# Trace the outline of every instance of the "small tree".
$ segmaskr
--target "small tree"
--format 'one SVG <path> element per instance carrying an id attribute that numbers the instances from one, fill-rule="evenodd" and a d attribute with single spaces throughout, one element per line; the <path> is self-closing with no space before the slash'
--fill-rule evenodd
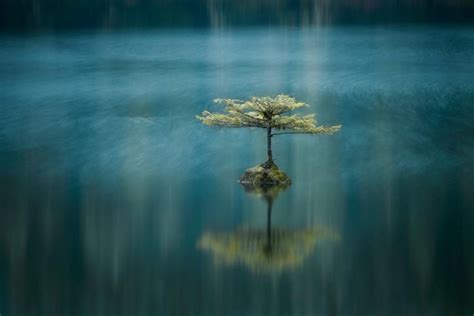
<path id="1" fill-rule="evenodd" d="M 307 115 L 293 114 L 292 111 L 309 106 L 302 102 L 298 102 L 294 98 L 287 95 L 279 95 L 273 98 L 271 97 L 253 97 L 249 100 L 245 101 L 230 99 L 215 99 L 214 102 L 225 105 L 225 113 L 211 113 L 207 111 L 202 112 L 201 116 L 196 116 L 204 125 L 233 128 L 238 128 L 249 127 L 266 129 L 267 135 L 267 161 L 261 165 L 265 168 L 269 168 L 274 165 L 272 153 L 272 137 L 285 134 L 332 134 L 340 130 L 341 125 L 329 126 L 318 126 L 314 114 Z"/>

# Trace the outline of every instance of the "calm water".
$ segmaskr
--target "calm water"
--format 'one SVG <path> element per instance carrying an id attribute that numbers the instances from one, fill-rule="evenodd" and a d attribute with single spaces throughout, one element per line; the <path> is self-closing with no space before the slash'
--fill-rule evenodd
<path id="1" fill-rule="evenodd" d="M 470 315 L 474 313 L 474 29 L 470 27 L 417 27 L 378 28 L 346 27 L 314 29 L 254 29 L 104 33 L 73 33 L 0 37 L 0 315 L 50 315 Z M 260 250 L 267 231 L 267 198 L 246 192 L 236 181 L 244 169 L 265 160 L 265 135 L 259 131 L 213 129 L 199 124 L 193 117 L 201 111 L 218 109 L 211 101 L 217 97 L 245 98 L 255 95 L 288 93 L 310 104 L 323 124 L 343 124 L 343 130 L 335 136 L 281 136 L 273 141 L 276 161 L 293 179 L 294 184 L 272 200 L 271 227 L 275 240 L 273 256 Z"/>

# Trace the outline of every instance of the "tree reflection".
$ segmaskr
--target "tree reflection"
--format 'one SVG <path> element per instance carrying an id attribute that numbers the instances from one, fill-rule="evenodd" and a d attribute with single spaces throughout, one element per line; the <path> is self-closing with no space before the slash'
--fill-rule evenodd
<path id="1" fill-rule="evenodd" d="M 216 263 L 228 265 L 241 264 L 258 273 L 268 273 L 279 272 L 297 267 L 313 252 L 317 244 L 324 241 L 340 239 L 339 235 L 330 228 L 318 226 L 312 226 L 308 228 L 282 228 L 272 227 L 272 216 L 273 204 L 279 194 L 287 189 L 289 185 L 262 187 L 256 187 L 244 185 L 246 192 L 257 195 L 265 200 L 267 205 L 267 214 L 266 229 L 239 228 L 231 232 L 205 232 L 198 242 L 198 247 L 211 253 Z"/>

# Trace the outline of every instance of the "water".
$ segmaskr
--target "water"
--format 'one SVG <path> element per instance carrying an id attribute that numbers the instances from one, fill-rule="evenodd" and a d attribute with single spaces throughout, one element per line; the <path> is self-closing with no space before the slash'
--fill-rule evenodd
<path id="1" fill-rule="evenodd" d="M 24 36 L 2 35 L 0 39 L 0 315 L 469 315 L 474 313 L 474 198 L 472 194 L 474 174 L 474 29 L 470 27 L 345 27 L 294 29 L 173 30 L 43 34 Z M 298 259 L 271 257 L 252 261 L 219 255 L 218 247 L 228 238 L 244 239 L 243 246 L 261 244 L 267 233 L 267 204 L 264 197 L 246 192 L 236 181 L 244 170 L 265 160 L 265 135 L 261 131 L 215 129 L 200 125 L 194 116 L 204 110 L 219 110 L 211 101 L 218 96 L 244 99 L 253 95 L 271 95 L 288 93 L 313 106 L 305 112 L 316 112 L 321 124 L 343 124 L 342 131 L 334 136 L 280 136 L 274 140 L 274 156 L 278 165 L 292 177 L 293 185 L 272 200 L 271 228 L 279 243 L 273 251 L 291 251 Z"/>

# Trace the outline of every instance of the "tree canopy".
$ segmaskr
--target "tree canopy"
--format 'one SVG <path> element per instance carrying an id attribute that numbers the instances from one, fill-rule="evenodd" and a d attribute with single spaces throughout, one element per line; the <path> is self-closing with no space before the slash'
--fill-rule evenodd
<path id="1" fill-rule="evenodd" d="M 253 97 L 246 101 L 231 99 L 215 99 L 214 102 L 225 106 L 225 113 L 212 113 L 205 110 L 198 118 L 204 125 L 233 128 L 251 127 L 258 128 L 264 128 L 270 131 L 277 130 L 277 132 L 270 132 L 269 137 L 284 134 L 332 134 L 340 130 L 341 125 L 327 126 L 318 126 L 316 121 L 315 114 L 304 115 L 291 113 L 309 105 L 298 101 L 294 98 L 287 95 L 279 95 L 275 97 Z"/>
<path id="2" fill-rule="evenodd" d="M 275 272 L 280 272 L 284 270 L 295 268 L 305 260 L 314 250 L 317 244 L 326 241 L 336 241 L 340 240 L 340 235 L 336 232 L 329 228 L 318 226 L 299 229 L 283 229 L 279 228 L 273 229 L 270 237 L 265 230 L 239 229 L 233 232 L 205 232 L 198 242 L 198 247 L 203 250 L 210 252 L 213 256 L 215 263 L 228 265 L 241 264 L 248 267 L 253 271 L 258 273 Z"/>

